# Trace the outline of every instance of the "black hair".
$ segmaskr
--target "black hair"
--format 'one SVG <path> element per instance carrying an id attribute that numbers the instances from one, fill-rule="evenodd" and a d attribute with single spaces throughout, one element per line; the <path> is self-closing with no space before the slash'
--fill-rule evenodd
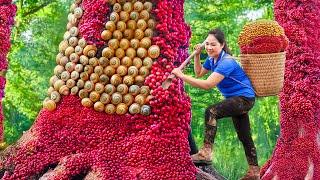
<path id="1" fill-rule="evenodd" d="M 224 44 L 223 50 L 227 53 L 231 55 L 233 54 L 231 52 L 227 45 L 227 41 L 226 43 L 224 32 L 218 28 L 211 30 L 208 32 L 208 35 L 214 35 L 216 39 L 217 39 L 220 44 Z"/>

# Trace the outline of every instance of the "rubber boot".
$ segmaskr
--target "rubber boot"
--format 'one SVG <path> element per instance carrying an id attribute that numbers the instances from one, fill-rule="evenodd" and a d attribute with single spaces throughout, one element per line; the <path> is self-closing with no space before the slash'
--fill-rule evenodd
<path id="1" fill-rule="evenodd" d="M 204 164 L 211 165 L 212 163 L 212 146 L 208 144 L 205 144 L 199 151 L 199 152 L 191 156 L 192 160 L 194 164 Z"/>
<path id="2" fill-rule="evenodd" d="M 255 166 L 249 165 L 249 168 L 245 176 L 244 176 L 239 180 L 260 180 L 260 168 L 259 166 Z"/>

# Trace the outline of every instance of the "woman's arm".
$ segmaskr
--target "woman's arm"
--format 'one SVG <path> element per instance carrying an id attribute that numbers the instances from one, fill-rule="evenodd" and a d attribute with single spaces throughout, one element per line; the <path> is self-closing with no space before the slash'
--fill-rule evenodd
<path id="1" fill-rule="evenodd" d="M 196 55 L 194 59 L 194 70 L 196 77 L 200 78 L 201 77 L 208 73 L 208 70 L 202 67 L 201 63 L 200 62 L 200 55 Z"/>
<path id="2" fill-rule="evenodd" d="M 187 83 L 194 87 L 200 88 L 203 89 L 208 90 L 215 87 L 216 85 L 224 79 L 224 76 L 218 73 L 214 72 L 205 80 L 202 80 L 194 78 L 190 76 L 188 76 L 182 73 L 180 69 L 175 68 L 172 72 L 174 74 L 178 77 L 180 78 Z"/>
<path id="3" fill-rule="evenodd" d="M 195 56 L 194 57 L 194 71 L 197 78 L 198 76 L 198 78 L 203 76 L 208 73 L 208 69 L 207 71 L 206 69 L 202 67 L 200 60 L 200 56 L 202 48 L 201 49 L 201 44 L 197 44 L 195 47 L 195 51 L 197 52 Z"/>

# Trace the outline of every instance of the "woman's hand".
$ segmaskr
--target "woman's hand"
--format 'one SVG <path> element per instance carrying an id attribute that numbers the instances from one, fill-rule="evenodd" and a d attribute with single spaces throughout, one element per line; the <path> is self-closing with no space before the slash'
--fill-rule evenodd
<path id="1" fill-rule="evenodd" d="M 177 68 L 174 68 L 172 71 L 172 75 L 173 73 L 176 77 L 181 78 L 184 76 L 183 71 L 182 73 L 181 69 Z"/>
<path id="2" fill-rule="evenodd" d="M 202 50 L 201 44 L 196 44 L 194 47 L 195 52 L 196 50 L 196 55 L 200 55 Z"/>

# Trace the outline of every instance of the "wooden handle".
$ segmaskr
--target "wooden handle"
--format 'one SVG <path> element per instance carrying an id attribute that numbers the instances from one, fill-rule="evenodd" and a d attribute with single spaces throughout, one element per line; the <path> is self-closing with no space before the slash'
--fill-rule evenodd
<path id="1" fill-rule="evenodd" d="M 189 63 L 192 58 L 196 55 L 197 51 L 196 50 L 192 52 L 187 58 L 178 68 L 181 70 Z M 203 42 L 200 47 L 203 48 L 205 46 L 205 42 Z"/>
<path id="2" fill-rule="evenodd" d="M 197 51 L 196 50 L 192 52 L 187 58 L 178 68 L 178 69 L 183 70 L 193 57 L 196 55 Z M 162 84 L 163 89 L 168 89 L 172 81 L 176 76 L 174 74 L 170 74 L 167 78 Z M 205 40 L 201 45 L 200 47 L 203 48 L 205 45 Z"/>

